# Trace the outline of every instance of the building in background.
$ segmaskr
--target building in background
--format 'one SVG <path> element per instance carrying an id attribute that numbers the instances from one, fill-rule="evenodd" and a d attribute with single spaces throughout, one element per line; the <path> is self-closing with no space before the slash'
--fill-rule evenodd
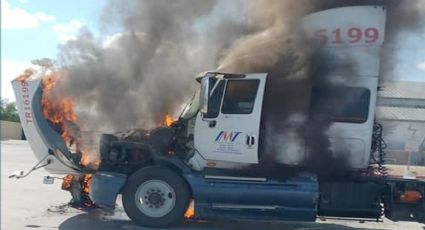
<path id="1" fill-rule="evenodd" d="M 408 164 L 409 160 L 409 151 L 410 153 L 410 161 L 411 165 L 425 165 L 425 147 L 423 133 L 425 133 L 425 83 L 417 82 L 384 82 L 378 94 L 378 99 L 376 111 L 376 115 L 377 121 L 383 125 L 384 129 L 383 137 L 387 144 L 386 154 L 386 163 L 391 164 Z M 421 136 L 418 150 L 413 152 L 406 149 L 406 145 L 413 136 Z"/>
<path id="2" fill-rule="evenodd" d="M 0 126 L 1 134 L 1 140 L 11 140 L 9 139 L 19 140 L 24 139 L 23 131 L 22 128 L 21 124 L 17 122 L 5 121 L 1 120 Z"/>

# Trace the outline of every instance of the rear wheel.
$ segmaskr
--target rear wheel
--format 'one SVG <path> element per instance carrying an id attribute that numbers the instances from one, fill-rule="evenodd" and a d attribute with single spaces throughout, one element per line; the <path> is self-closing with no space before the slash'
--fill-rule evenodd
<path id="1" fill-rule="evenodd" d="M 186 181 L 179 175 L 175 172 L 165 167 L 151 166 L 142 169 L 131 175 L 126 184 L 123 190 L 122 197 L 124 209 L 128 216 L 139 225 L 151 227 L 165 227 L 178 224 L 183 222 L 184 214 L 188 207 L 190 199 L 190 192 Z"/>

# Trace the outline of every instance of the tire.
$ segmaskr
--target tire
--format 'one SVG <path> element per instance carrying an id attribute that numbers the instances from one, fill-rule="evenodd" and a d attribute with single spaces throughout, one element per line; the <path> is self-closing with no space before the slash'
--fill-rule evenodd
<path id="1" fill-rule="evenodd" d="M 165 167 L 155 166 L 150 166 L 139 170 L 131 175 L 123 189 L 122 196 L 123 207 L 130 219 L 139 225 L 147 227 L 167 227 L 180 224 L 184 219 L 184 214 L 188 207 L 190 200 L 190 190 L 185 180 L 175 172 Z"/>

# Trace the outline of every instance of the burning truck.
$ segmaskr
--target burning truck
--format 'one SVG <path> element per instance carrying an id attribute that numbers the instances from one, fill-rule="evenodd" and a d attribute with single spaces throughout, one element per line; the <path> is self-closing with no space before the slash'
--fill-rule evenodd
<path id="1" fill-rule="evenodd" d="M 201 85 L 178 119 L 174 120 L 168 116 L 162 126 L 149 130 L 137 129 L 115 134 L 102 134 L 98 141 L 81 138 L 82 132 L 75 122 L 77 118 L 73 109 L 74 101 L 63 97 L 57 102 L 48 101 L 47 96 L 57 80 L 57 73 L 45 73 L 41 78 L 30 72 L 13 81 L 20 116 L 26 137 L 39 161 L 34 169 L 43 167 L 52 174 L 71 174 L 64 179 L 64 188 L 78 191 L 73 193 L 74 199 L 82 199 L 78 194 L 81 190 L 86 203 L 113 208 L 118 194 L 122 195 L 124 210 L 133 221 L 143 226 L 158 227 L 172 226 L 184 220 L 184 216 L 196 219 L 248 219 L 313 221 L 319 216 L 346 217 L 379 219 L 383 216 L 393 220 L 425 221 L 425 181 L 392 178 L 386 174 L 382 166 L 382 127 L 373 120 L 380 73 L 380 55 L 385 33 L 386 11 L 382 6 L 356 6 L 326 10 L 305 16 L 299 32 L 306 38 L 319 44 L 320 54 L 317 58 L 326 62 L 319 66 L 312 79 L 306 79 L 301 88 L 294 86 L 300 82 L 285 81 L 278 77 L 286 72 L 282 70 L 265 73 L 230 73 L 223 71 L 202 72 L 196 79 Z M 294 96 L 305 97 L 303 103 L 292 103 Z M 287 109 L 296 106 L 296 113 L 287 114 Z M 192 200 L 194 210 L 187 210 Z M 330 66 L 331 71 L 322 69 Z M 322 75 L 328 76 L 324 81 Z"/>

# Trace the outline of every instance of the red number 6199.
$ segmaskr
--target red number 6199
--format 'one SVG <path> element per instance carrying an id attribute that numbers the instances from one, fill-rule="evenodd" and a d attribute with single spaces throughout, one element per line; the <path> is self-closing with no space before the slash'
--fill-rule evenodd
<path id="1" fill-rule="evenodd" d="M 332 31 L 328 31 L 327 29 L 321 29 L 316 31 L 315 36 L 322 44 L 349 44 L 364 43 L 368 44 L 375 43 L 379 38 L 379 30 L 376 28 L 367 28 L 363 30 L 359 28 L 354 27 L 347 30 L 345 36 L 344 36 L 339 28 Z"/>

